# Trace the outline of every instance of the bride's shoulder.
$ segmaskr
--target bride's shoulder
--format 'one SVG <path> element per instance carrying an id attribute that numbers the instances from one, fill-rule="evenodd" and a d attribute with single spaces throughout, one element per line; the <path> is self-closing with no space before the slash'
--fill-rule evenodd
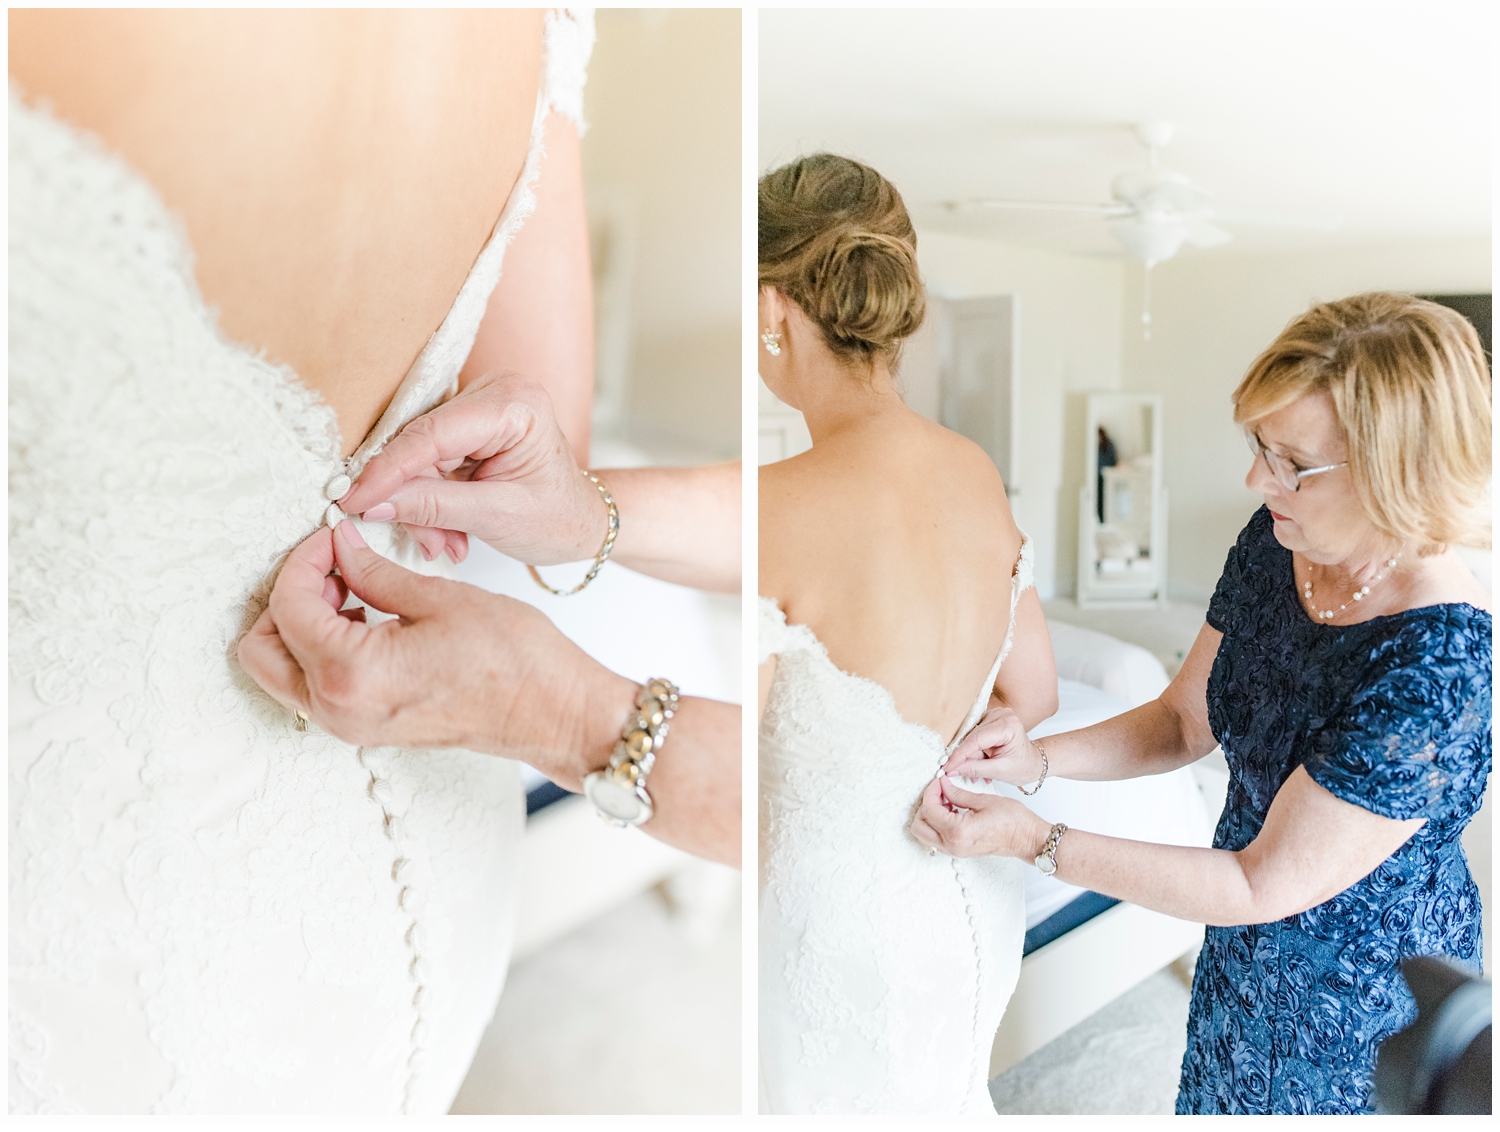
<path id="1" fill-rule="evenodd" d="M 912 462 L 924 469 L 923 483 L 940 479 L 950 499 L 956 503 L 966 501 L 984 511 L 997 507 L 1008 515 L 1009 507 L 1003 480 L 991 456 L 973 440 L 931 421 L 925 421 L 920 450 L 913 453 Z"/>
<path id="2" fill-rule="evenodd" d="M 986 479 L 999 476 L 990 456 L 979 444 L 965 436 L 935 422 L 923 418 L 926 442 L 933 448 L 978 478 Z"/>
<path id="3" fill-rule="evenodd" d="M 831 469 L 825 451 L 815 448 L 784 460 L 761 466 L 758 470 L 758 506 L 763 519 L 785 511 L 815 506 L 825 497 Z"/>

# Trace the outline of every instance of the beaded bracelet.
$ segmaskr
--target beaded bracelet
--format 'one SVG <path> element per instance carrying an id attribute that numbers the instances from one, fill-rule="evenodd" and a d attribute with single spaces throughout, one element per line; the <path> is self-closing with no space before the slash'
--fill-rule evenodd
<path id="1" fill-rule="evenodd" d="M 588 469 L 580 469 L 582 474 L 593 483 L 599 492 L 607 508 L 608 518 L 606 534 L 603 543 L 586 575 L 580 583 L 570 590 L 564 591 L 554 589 L 541 578 L 535 566 L 528 565 L 527 569 L 536 583 L 548 592 L 556 596 L 570 596 L 583 590 L 597 575 L 609 557 L 619 532 L 619 513 L 612 496 L 602 481 Z"/>
<path id="2" fill-rule="evenodd" d="M 1017 787 L 1023 795 L 1032 796 L 1039 792 L 1048 774 L 1048 760 L 1044 746 L 1039 742 L 1033 740 L 1033 744 L 1041 755 L 1042 761 L 1042 772 L 1034 787 L 1028 790 L 1024 787 Z"/>

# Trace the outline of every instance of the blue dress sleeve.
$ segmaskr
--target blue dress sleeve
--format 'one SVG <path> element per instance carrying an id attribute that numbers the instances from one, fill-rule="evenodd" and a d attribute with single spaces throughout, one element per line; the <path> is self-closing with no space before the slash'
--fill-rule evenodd
<path id="1" fill-rule="evenodd" d="M 1489 661 L 1465 647 L 1453 648 L 1454 638 L 1441 623 L 1425 626 L 1395 642 L 1342 712 L 1312 734 L 1304 765 L 1312 779 L 1339 798 L 1381 816 L 1399 820 L 1445 817 L 1454 786 L 1468 786 L 1472 775 L 1487 775 L 1491 681 Z"/>
<path id="2" fill-rule="evenodd" d="M 1225 566 L 1210 602 L 1206 617 L 1207 623 L 1222 634 L 1228 635 L 1236 622 L 1238 612 L 1248 598 L 1252 580 L 1250 576 L 1256 564 L 1256 550 L 1263 537 L 1263 529 L 1269 520 L 1269 513 L 1262 507 L 1251 519 L 1242 530 L 1226 558 Z"/>

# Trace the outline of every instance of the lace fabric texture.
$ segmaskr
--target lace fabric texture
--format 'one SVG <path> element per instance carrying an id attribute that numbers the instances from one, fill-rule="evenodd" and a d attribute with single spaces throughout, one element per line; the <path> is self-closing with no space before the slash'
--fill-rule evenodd
<path id="1" fill-rule="evenodd" d="M 772 1113 L 994 1113 L 986 1082 L 992 1040 L 1019 973 L 1024 924 L 1021 865 L 1012 859 L 933 856 L 905 830 L 916 803 L 952 748 L 930 729 L 901 718 L 886 688 L 838 669 L 808 626 L 789 625 L 775 601 L 759 598 L 759 658 L 778 657 L 760 731 L 759 791 L 761 851 L 759 935 L 760 1057 L 762 1104 Z M 1011 623 L 998 655 L 958 735 L 965 735 L 983 714 L 991 687 L 1011 647 L 1015 605 L 1032 580 L 1032 546 L 1025 540 L 1012 578 Z"/>
<path id="2" fill-rule="evenodd" d="M 1479 896 L 1459 839 L 1481 804 L 1492 761 L 1491 615 L 1466 604 L 1435 605 L 1338 627 L 1310 620 L 1295 591 L 1291 554 L 1276 541 L 1269 512 L 1261 508 L 1240 535 L 1208 610 L 1208 623 L 1224 634 L 1207 686 L 1210 725 L 1224 750 L 1231 778 L 1213 846 L 1239 851 L 1256 838 L 1278 789 L 1299 766 L 1338 798 L 1391 819 L 1426 818 L 1426 824 L 1367 877 L 1309 911 L 1268 924 L 1208 928 L 1195 974 L 1177 1109 L 1178 1113 L 1349 1114 L 1372 1111 L 1372 1076 L 1379 1043 L 1415 1019 L 1415 1003 L 1399 972 L 1399 961 L 1413 955 L 1446 955 L 1478 971 L 1481 953 Z"/>
<path id="3" fill-rule="evenodd" d="M 443 1113 L 459 1086 L 503 982 L 514 918 L 516 845 L 525 819 L 515 764 L 470 752 L 358 749 L 293 720 L 238 669 L 233 649 L 260 612 L 284 554 L 324 520 L 324 487 L 343 467 L 335 415 L 288 370 L 223 337 L 197 289 L 184 230 L 146 181 L 92 138 L 26 103 L 10 89 L 10 387 L 9 1110 L 14 1113 Z M 357 456 L 356 469 L 405 422 L 451 393 L 501 269 L 504 248 L 531 210 L 546 107 L 577 115 L 593 26 L 589 14 L 552 13 L 527 169 L 454 305 Z M 398 553 L 390 527 L 361 524 L 373 548 Z"/>

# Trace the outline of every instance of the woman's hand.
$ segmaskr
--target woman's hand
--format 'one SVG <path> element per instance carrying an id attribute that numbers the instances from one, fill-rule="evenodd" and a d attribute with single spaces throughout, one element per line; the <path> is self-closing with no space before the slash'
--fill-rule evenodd
<path id="1" fill-rule="evenodd" d="M 366 549 L 353 523 L 341 523 L 335 532 L 322 527 L 291 552 L 273 588 L 268 607 L 238 648 L 244 670 L 288 709 L 299 710 L 344 741 L 371 746 L 460 747 L 526 761 L 568 790 L 579 791 L 584 776 L 605 766 L 635 705 L 637 685 L 591 660 L 533 607 L 465 584 L 416 575 Z M 738 866 L 740 857 L 740 711 L 738 706 L 689 696 L 680 701 L 665 751 L 649 778 L 656 814 L 641 828 L 645 833 L 697 855 Z M 374 608 L 399 615 L 399 620 L 366 625 L 363 609 L 338 613 L 351 591 Z"/>
<path id="2" fill-rule="evenodd" d="M 605 764 L 635 695 L 635 685 L 591 660 L 532 606 L 461 583 L 416 575 L 367 549 L 352 522 L 321 528 L 291 552 L 272 590 L 269 605 L 239 647 L 241 666 L 276 699 L 345 741 L 368 746 L 460 747 L 527 761 L 566 788 L 578 791 L 584 774 Z M 366 625 L 362 610 L 338 614 L 348 592 L 400 620 Z M 336 564 L 343 577 L 329 574 Z"/>
<path id="3" fill-rule="evenodd" d="M 608 511 L 596 487 L 580 473 L 544 389 L 535 382 L 511 373 L 494 373 L 475 379 L 450 400 L 412 421 L 366 465 L 351 490 L 339 501 L 342 509 L 370 521 L 397 521 L 405 524 L 430 558 L 447 549 L 456 562 L 467 554 L 466 534 L 478 537 L 502 553 L 534 566 L 591 559 L 603 543 L 608 523 Z"/>
<path id="4" fill-rule="evenodd" d="M 1024 723 L 1014 710 L 992 697 L 990 707 L 979 723 L 960 741 L 945 763 L 944 772 L 947 776 L 1001 781 L 1018 787 L 1036 781 L 1042 773 L 1042 758 L 1035 745 L 1027 736 Z"/>
<path id="5" fill-rule="evenodd" d="M 1016 800 L 992 795 L 971 793 L 956 786 L 946 774 L 937 778 L 927 787 L 910 825 L 911 834 L 919 842 L 957 857 L 1006 856 L 1030 860 L 1039 854 L 1051 826 Z"/>

